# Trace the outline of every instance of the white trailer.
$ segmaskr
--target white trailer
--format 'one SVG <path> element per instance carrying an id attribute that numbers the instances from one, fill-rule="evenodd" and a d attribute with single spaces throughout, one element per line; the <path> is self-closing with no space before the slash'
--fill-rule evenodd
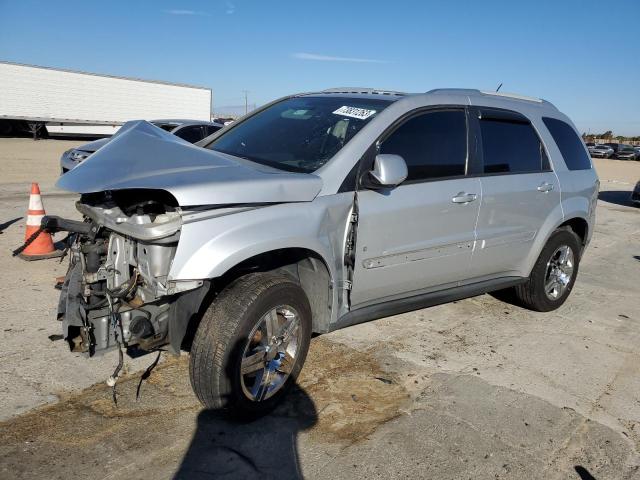
<path id="1" fill-rule="evenodd" d="M 10 133 L 12 129 L 27 128 L 36 137 L 44 126 L 50 135 L 89 136 L 111 136 L 125 121 L 143 119 L 147 120 L 162 119 L 188 119 L 210 121 L 211 117 L 212 94 L 210 89 L 189 85 L 89 73 L 13 63 L 0 61 L 0 133 Z"/>

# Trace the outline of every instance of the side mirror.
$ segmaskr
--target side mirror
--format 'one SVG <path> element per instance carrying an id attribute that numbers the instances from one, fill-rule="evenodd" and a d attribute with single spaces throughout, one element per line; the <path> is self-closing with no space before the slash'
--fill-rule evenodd
<path id="1" fill-rule="evenodd" d="M 369 174 L 375 186 L 376 185 L 387 187 L 395 187 L 404 181 L 408 175 L 408 171 L 406 163 L 400 155 L 390 154 L 378 154 L 375 159 L 373 168 L 369 173 Z"/>

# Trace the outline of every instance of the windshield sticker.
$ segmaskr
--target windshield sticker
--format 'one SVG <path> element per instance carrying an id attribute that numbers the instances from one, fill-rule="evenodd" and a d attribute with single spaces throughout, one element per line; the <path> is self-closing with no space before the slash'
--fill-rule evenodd
<path id="1" fill-rule="evenodd" d="M 363 120 L 368 118 L 376 113 L 376 110 L 371 110 L 360 108 L 347 106 L 343 106 L 333 112 L 333 114 L 340 115 Z"/>

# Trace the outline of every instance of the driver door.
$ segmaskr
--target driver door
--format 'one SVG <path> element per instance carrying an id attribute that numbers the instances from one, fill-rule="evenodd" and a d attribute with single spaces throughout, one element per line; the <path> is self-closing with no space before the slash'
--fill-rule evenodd
<path id="1" fill-rule="evenodd" d="M 408 177 L 402 184 L 394 188 L 358 191 L 358 221 L 356 250 L 351 299 L 352 308 L 359 307 L 457 285 L 468 273 L 475 240 L 475 225 L 481 201 L 480 180 L 466 176 L 467 166 L 467 126 L 465 109 L 453 109 L 424 111 L 408 118 L 379 143 L 379 153 L 396 154 L 403 157 L 408 166 Z"/>

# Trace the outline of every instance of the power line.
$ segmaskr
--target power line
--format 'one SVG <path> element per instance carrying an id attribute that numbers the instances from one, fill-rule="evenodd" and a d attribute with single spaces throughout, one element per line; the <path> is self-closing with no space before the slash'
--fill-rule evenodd
<path id="1" fill-rule="evenodd" d="M 243 90 L 245 103 L 245 116 L 248 112 L 248 90 Z"/>

